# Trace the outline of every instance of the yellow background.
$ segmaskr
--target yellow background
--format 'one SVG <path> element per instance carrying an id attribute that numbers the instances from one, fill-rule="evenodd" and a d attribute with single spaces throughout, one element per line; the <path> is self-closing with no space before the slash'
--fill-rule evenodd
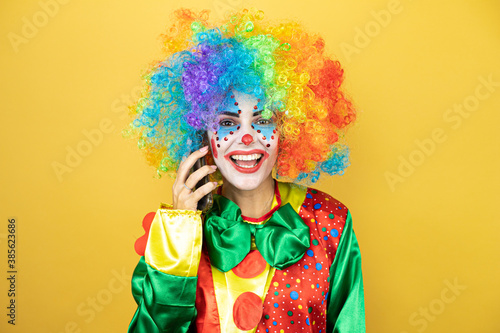
<path id="1" fill-rule="evenodd" d="M 496 1 L 346 1 L 256 1 L 251 3 L 275 19 L 294 17 L 325 37 L 328 50 L 339 58 L 346 70 L 346 87 L 360 111 L 357 123 L 350 132 L 352 163 L 344 176 L 324 180 L 315 186 L 335 196 L 350 208 L 363 255 L 367 332 L 500 332 L 499 198 L 500 50 L 500 4 Z M 129 279 L 138 258 L 133 249 L 134 240 L 143 234 L 141 217 L 171 199 L 171 178 L 156 179 L 133 143 L 122 139 L 120 131 L 127 123 L 125 104 L 134 98 L 141 84 L 140 73 L 161 54 L 158 36 L 167 27 L 170 11 L 181 6 L 211 9 L 215 17 L 230 7 L 240 7 L 241 0 L 159 1 L 93 1 L 60 0 L 58 8 L 43 6 L 56 0 L 2 1 L 0 15 L 1 81 L 0 182 L 0 332 L 125 332 L 135 309 Z M 18 232 L 17 320 L 15 328 L 7 324 L 6 238 L 8 217 L 17 218 Z M 74 155 L 69 168 L 57 175 L 53 163 L 66 164 L 70 149 L 86 152 L 79 161 Z M 465 103 L 470 110 L 461 116 L 452 109 Z M 480 82 L 489 78 L 496 84 L 488 88 Z M 84 133 L 94 133 L 92 144 Z M 450 289 L 449 285 L 458 284 L 462 289 Z M 426 144 L 422 149 L 416 141 Z"/>

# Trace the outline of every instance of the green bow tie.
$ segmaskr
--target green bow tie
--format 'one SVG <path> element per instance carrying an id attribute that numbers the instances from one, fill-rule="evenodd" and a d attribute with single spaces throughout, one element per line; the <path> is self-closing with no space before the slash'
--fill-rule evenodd
<path id="1" fill-rule="evenodd" d="M 255 243 L 262 256 L 271 266 L 281 270 L 294 264 L 302 258 L 306 250 L 310 245 L 310 235 L 309 228 L 295 211 L 289 203 L 278 209 L 266 223 L 261 225 L 247 223 L 242 220 L 240 208 L 234 202 L 220 195 L 214 195 L 214 207 L 208 212 L 204 227 L 204 233 L 209 253 L 211 264 L 223 272 L 229 271 L 241 262 L 251 250 L 251 236 L 255 236 Z"/>

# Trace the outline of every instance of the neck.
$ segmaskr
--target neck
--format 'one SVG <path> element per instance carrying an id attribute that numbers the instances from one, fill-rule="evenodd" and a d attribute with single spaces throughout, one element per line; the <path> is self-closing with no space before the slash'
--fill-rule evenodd
<path id="1" fill-rule="evenodd" d="M 252 218 L 259 218 L 271 210 L 272 202 L 275 187 L 274 180 L 271 174 L 267 179 L 260 184 L 256 189 L 243 191 L 235 187 L 227 181 L 225 179 L 222 189 L 222 195 L 237 204 L 240 209 L 241 209 L 242 215 Z"/>

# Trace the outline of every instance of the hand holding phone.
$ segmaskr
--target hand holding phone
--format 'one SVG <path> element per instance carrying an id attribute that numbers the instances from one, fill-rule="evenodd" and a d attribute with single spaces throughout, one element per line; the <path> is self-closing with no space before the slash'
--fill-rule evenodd
<path id="1" fill-rule="evenodd" d="M 204 165 L 205 156 L 209 152 L 208 145 L 189 155 L 179 166 L 176 179 L 172 188 L 173 196 L 173 209 L 193 210 L 194 211 L 198 210 L 207 211 L 210 207 L 211 198 L 210 193 L 218 186 L 217 182 L 208 182 L 208 175 L 216 171 L 217 167 L 214 165 Z M 198 161 L 198 168 L 194 167 Z"/>
<path id="2" fill-rule="evenodd" d="M 202 212 L 207 212 L 212 206 L 213 201 L 212 198 L 212 192 L 209 192 L 209 193 L 203 196 L 198 202 L 197 206 L 197 210 L 204 211 Z M 192 173 L 196 172 L 199 169 L 206 165 L 206 162 L 205 157 L 202 157 L 197 160 L 194 165 L 192 169 Z M 194 190 L 195 191 L 203 186 L 209 182 L 209 175 L 207 174 L 199 181 L 198 182 L 195 187 Z"/>

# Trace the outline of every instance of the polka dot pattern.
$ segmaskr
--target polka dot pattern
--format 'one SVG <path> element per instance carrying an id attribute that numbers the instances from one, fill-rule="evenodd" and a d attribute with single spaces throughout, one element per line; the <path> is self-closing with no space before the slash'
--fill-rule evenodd
<path id="1" fill-rule="evenodd" d="M 299 214 L 310 228 L 311 236 L 311 245 L 301 260 L 294 265 L 283 270 L 276 270 L 264 303 L 263 315 L 256 332 L 326 332 L 326 318 L 327 300 L 329 288 L 329 269 L 334 259 L 347 215 L 347 209 L 343 204 L 326 194 L 316 190 L 308 189 L 305 200 L 301 207 Z"/>

